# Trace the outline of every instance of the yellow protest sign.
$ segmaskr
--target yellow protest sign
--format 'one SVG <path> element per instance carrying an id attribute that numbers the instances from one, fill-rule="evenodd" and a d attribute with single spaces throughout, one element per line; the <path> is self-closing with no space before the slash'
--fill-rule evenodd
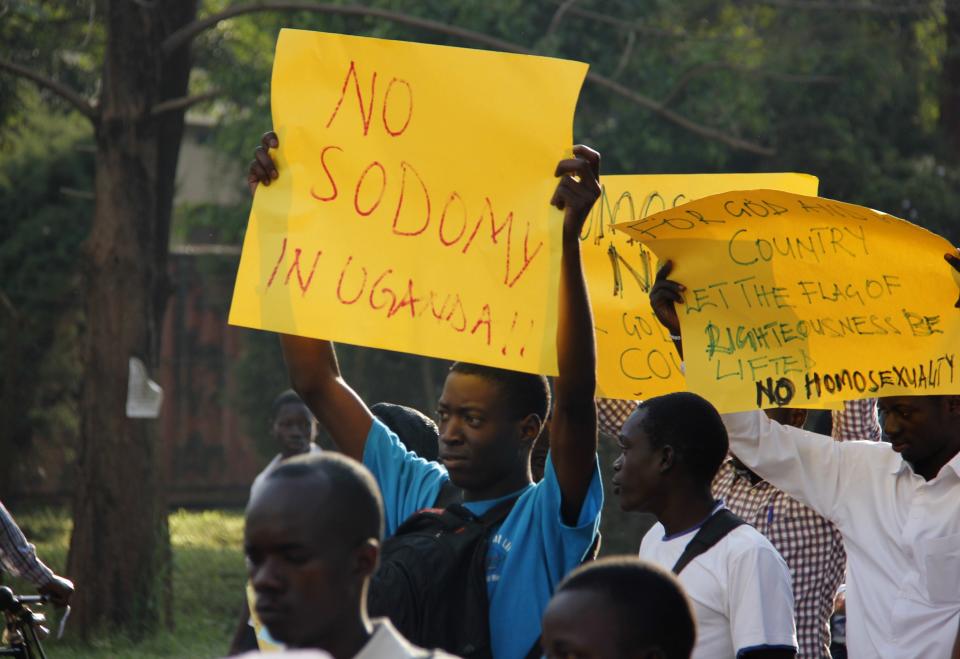
<path id="1" fill-rule="evenodd" d="M 632 222 L 702 197 L 732 190 L 767 188 L 812 195 L 817 193 L 818 180 L 813 176 L 789 173 L 759 174 L 623 175 L 602 176 L 603 192 L 586 223 L 581 236 L 581 251 L 593 308 L 598 354 L 598 395 L 609 398 L 639 399 L 687 389 L 672 342 L 649 308 L 648 292 L 656 273 L 656 259 L 640 242 L 614 226 L 618 223 Z"/>
<path id="2" fill-rule="evenodd" d="M 556 373 L 555 336 L 562 215 L 548 205 L 556 184 L 554 166 L 571 149 L 573 110 L 587 67 L 580 63 L 555 59 L 284 29 L 278 39 L 272 79 L 273 124 L 281 144 L 274 154 L 280 179 L 257 189 L 244 243 L 230 315 L 232 324 L 541 373 Z"/>
<path id="3" fill-rule="evenodd" d="M 707 397 L 724 412 L 788 404 L 799 407 L 834 407 L 840 401 L 874 396 L 960 394 L 960 309 L 956 309 L 960 279 L 942 257 L 954 248 L 944 239 L 901 219 L 851 204 L 770 190 L 722 193 L 618 227 L 644 243 L 660 258 L 676 262 L 672 278 L 686 286 L 684 304 L 679 306 L 689 389 Z"/>

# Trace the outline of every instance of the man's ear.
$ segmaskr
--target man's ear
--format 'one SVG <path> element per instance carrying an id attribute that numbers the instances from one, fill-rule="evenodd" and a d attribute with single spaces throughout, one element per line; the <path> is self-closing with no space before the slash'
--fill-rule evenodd
<path id="1" fill-rule="evenodd" d="M 376 570 L 379 564 L 380 542 L 373 538 L 369 538 L 364 541 L 354 550 L 353 559 L 353 566 L 355 573 L 364 578 L 371 576 Z"/>
<path id="2" fill-rule="evenodd" d="M 531 413 L 526 416 L 520 424 L 521 441 L 530 449 L 543 429 L 543 422 L 537 414 Z"/>
<path id="3" fill-rule="evenodd" d="M 954 395 L 945 396 L 946 402 L 946 408 L 949 415 L 953 416 L 960 417 L 960 396 Z"/>
<path id="4" fill-rule="evenodd" d="M 676 453 L 672 446 L 668 445 L 665 445 L 659 449 L 660 453 L 659 473 L 665 473 L 675 466 L 677 457 L 676 458 Z"/>

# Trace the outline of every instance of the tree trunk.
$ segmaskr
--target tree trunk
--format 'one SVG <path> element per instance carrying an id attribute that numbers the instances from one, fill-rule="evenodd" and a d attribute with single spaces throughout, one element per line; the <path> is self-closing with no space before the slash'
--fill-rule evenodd
<path id="1" fill-rule="evenodd" d="M 116 0 L 106 5 L 107 38 L 99 119 L 96 128 L 95 210 L 91 234 L 85 247 L 85 293 L 87 324 L 81 416 L 81 444 L 78 459 L 78 478 L 68 572 L 76 580 L 76 623 L 85 637 L 106 625 L 122 628 L 136 638 L 154 629 L 170 610 L 170 554 L 164 491 L 159 480 L 157 423 L 153 420 L 131 419 L 125 415 L 129 357 L 140 357 L 154 374 L 158 365 L 159 337 L 167 291 L 166 268 L 173 181 L 184 113 L 155 116 L 151 109 L 159 101 L 186 93 L 190 62 L 186 52 L 163 63 L 160 53 L 161 40 L 172 30 L 195 18 L 196 0 L 142 3 Z"/>

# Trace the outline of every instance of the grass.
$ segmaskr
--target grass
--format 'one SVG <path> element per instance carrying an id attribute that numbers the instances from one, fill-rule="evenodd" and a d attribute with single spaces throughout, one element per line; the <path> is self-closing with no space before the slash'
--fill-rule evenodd
<path id="1" fill-rule="evenodd" d="M 245 571 L 242 550 L 243 512 L 218 510 L 194 511 L 180 510 L 169 517 L 173 554 L 174 630 L 158 633 L 136 643 L 119 634 L 102 635 L 86 645 L 70 637 L 70 622 L 66 623 L 68 635 L 59 643 L 51 636 L 43 645 L 50 659 L 81 659 L 109 657 L 135 657 L 149 659 L 175 657 L 221 657 L 225 655 L 239 616 L 239 609 L 244 597 Z M 42 509 L 29 512 L 15 512 L 18 523 L 32 543 L 36 544 L 38 556 L 55 571 L 63 575 L 71 525 L 68 512 L 58 509 Z M 9 585 L 18 592 L 32 592 L 28 584 L 16 579 L 9 579 Z"/>

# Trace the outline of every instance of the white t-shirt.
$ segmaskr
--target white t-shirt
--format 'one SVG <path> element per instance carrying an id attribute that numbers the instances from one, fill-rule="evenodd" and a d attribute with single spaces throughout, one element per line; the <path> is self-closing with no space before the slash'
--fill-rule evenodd
<path id="1" fill-rule="evenodd" d="M 733 530 L 707 551 L 695 558 L 682 570 L 678 578 L 692 602 L 697 625 L 697 639 L 692 659 L 721 659 L 737 657 L 740 652 L 764 648 L 797 648 L 791 578 L 786 563 L 768 540 L 751 526 L 744 524 Z M 663 524 L 657 523 L 650 529 L 641 542 L 639 556 L 668 570 L 673 568 L 688 543 L 693 539 L 701 525 L 672 536 L 665 536 Z"/>

